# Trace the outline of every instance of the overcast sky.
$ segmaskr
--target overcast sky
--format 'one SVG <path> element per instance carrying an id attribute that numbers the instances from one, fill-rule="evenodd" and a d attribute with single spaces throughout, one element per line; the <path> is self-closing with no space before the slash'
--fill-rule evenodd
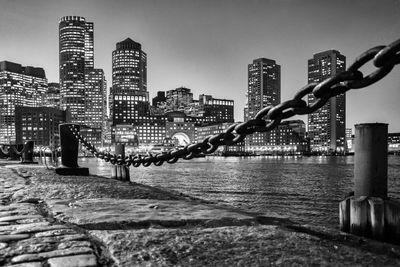
<path id="1" fill-rule="evenodd" d="M 276 60 L 281 66 L 282 101 L 289 100 L 299 88 L 307 83 L 307 59 L 312 58 L 313 54 L 330 49 L 338 50 L 347 57 L 347 66 L 362 52 L 376 45 L 386 45 L 400 38 L 400 0 L 357 0 L 353 1 L 293 0 L 155 0 L 140 1 L 132 0 L 0 0 L 0 61 L 4 60 L 44 68 L 49 82 L 59 82 L 58 63 L 58 24 L 60 17 L 68 15 L 79 15 L 94 23 L 95 37 L 95 67 L 104 69 L 109 87 L 111 83 L 111 55 L 116 43 L 128 37 L 142 44 L 142 49 L 148 54 L 148 89 L 152 98 L 158 90 L 168 90 L 183 86 L 190 88 L 197 100 L 199 94 L 210 94 L 217 98 L 233 99 L 235 103 L 235 119 L 242 121 L 247 87 L 247 66 L 255 58 L 264 57 Z M 389 122 L 389 132 L 400 132 L 400 65 L 383 80 L 368 88 L 347 92 L 347 128 L 353 128 L 356 123 L 374 122 Z M 367 67 L 362 69 L 367 72 L 372 69 Z M 305 116 L 299 118 L 306 120 Z"/>

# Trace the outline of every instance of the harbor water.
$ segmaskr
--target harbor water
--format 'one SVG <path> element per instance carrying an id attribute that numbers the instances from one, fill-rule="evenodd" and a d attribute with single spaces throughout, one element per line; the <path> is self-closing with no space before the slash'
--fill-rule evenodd
<path id="1" fill-rule="evenodd" d="M 353 188 L 354 156 L 338 157 L 277 157 L 268 156 L 264 157 L 210 157 L 187 160 L 180 160 L 174 164 L 165 163 L 159 167 L 153 165 L 146 167 L 131 168 L 131 181 L 177 191 L 200 198 L 234 206 L 248 211 L 265 212 L 273 212 L 289 218 L 298 223 L 322 225 L 330 227 L 338 227 L 338 204 Z M 388 189 L 390 197 L 400 198 L 400 156 L 389 156 L 388 177 Z M 95 158 L 81 158 L 79 164 L 88 167 L 93 174 L 109 177 L 111 173 L 110 164 Z"/>

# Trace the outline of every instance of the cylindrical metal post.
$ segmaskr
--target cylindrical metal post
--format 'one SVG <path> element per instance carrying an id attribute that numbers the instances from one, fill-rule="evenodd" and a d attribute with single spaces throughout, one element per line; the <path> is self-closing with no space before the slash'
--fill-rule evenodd
<path id="1" fill-rule="evenodd" d="M 124 165 L 116 165 L 112 166 L 112 178 L 115 178 L 119 180 L 125 181 L 129 181 L 129 167 L 128 167 Z M 115 153 L 117 157 L 125 158 L 125 145 L 123 144 L 116 144 L 115 147 Z"/>
<path id="2" fill-rule="evenodd" d="M 115 147 L 115 153 L 117 156 L 122 155 L 120 156 L 125 157 L 125 145 L 123 144 L 116 144 Z"/>
<path id="3" fill-rule="evenodd" d="M 79 132 L 80 126 L 74 124 L 67 123 L 59 125 L 60 140 L 61 150 L 61 164 L 62 166 L 56 169 L 56 173 L 63 175 L 81 175 L 86 176 L 90 174 L 88 168 L 82 168 L 78 166 L 78 154 L 79 142 L 72 132 L 70 128 L 71 126 L 76 128 Z"/>
<path id="4" fill-rule="evenodd" d="M 355 157 L 354 161 L 355 197 L 364 196 L 386 198 L 387 196 L 387 145 L 388 125 L 381 123 L 370 123 L 366 124 L 361 124 L 355 125 Z"/>
<path id="5" fill-rule="evenodd" d="M 77 162 L 78 158 L 78 154 L 79 142 L 73 134 L 71 130 L 70 131 L 70 126 L 71 126 L 75 128 L 79 131 L 80 129 L 80 125 L 76 125 L 67 123 L 63 124 L 60 124 L 59 127 L 60 138 L 61 152 L 61 162 L 62 166 L 71 168 L 75 168 L 79 167 Z"/>
<path id="6" fill-rule="evenodd" d="M 23 149 L 22 154 L 22 159 L 21 163 L 26 164 L 36 164 L 38 163 L 33 161 L 34 142 L 35 141 L 30 140 L 28 141 L 26 141 L 26 142 Z"/>

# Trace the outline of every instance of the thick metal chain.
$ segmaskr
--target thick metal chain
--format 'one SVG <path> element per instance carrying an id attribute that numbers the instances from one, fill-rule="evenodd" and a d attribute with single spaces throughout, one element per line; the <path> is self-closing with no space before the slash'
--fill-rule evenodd
<path id="1" fill-rule="evenodd" d="M 356 58 L 354 62 L 348 67 L 346 71 L 339 73 L 319 83 L 311 83 L 303 87 L 294 95 L 293 99 L 283 102 L 275 106 L 268 106 L 260 110 L 253 119 L 240 123 L 233 124 L 222 133 L 209 136 L 202 141 L 195 144 L 190 144 L 181 149 L 177 149 L 153 155 L 150 153 L 144 156 L 138 154 L 125 157 L 107 152 L 101 152 L 81 136 L 76 128 L 70 127 L 72 132 L 85 148 L 97 157 L 113 164 L 132 166 L 137 167 L 141 165 L 146 167 L 152 164 L 159 166 L 165 162 L 170 163 L 175 163 L 181 158 L 187 160 L 191 159 L 200 153 L 209 154 L 214 152 L 222 145 L 234 145 L 243 141 L 247 135 L 257 132 L 265 132 L 270 131 L 278 126 L 282 120 L 290 118 L 296 115 L 303 115 L 312 113 L 324 106 L 330 98 L 343 94 L 352 89 L 358 89 L 366 87 L 378 81 L 384 77 L 393 69 L 395 65 L 400 64 L 400 39 L 386 46 L 376 46 L 366 51 Z M 365 76 L 359 69 L 371 60 L 377 69 Z M 308 104 L 303 98 L 309 94 L 313 94 L 316 100 L 313 104 Z"/>

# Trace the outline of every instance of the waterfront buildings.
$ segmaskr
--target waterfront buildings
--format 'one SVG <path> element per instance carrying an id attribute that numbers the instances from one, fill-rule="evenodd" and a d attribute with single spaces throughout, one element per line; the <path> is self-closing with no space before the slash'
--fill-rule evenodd
<path id="1" fill-rule="evenodd" d="M 48 83 L 43 69 L 35 67 L 27 66 L 26 67 L 16 63 L 6 61 L 2 61 L 0 64 L 0 143 L 4 143 L 8 144 L 16 142 L 16 133 L 15 110 L 16 106 L 37 107 L 43 105 L 44 97 L 48 87 Z"/>
<path id="2" fill-rule="evenodd" d="M 203 121 L 204 124 L 216 124 L 228 122 L 229 123 L 234 123 L 234 101 L 226 99 L 218 99 L 214 98 L 210 95 L 200 94 L 198 103 L 199 109 L 199 114 L 194 115 L 200 115 L 204 118 Z"/>
<path id="3" fill-rule="evenodd" d="M 345 147 L 345 133 L 346 111 L 346 97 L 344 93 L 338 96 L 330 98 L 324 106 L 315 112 L 308 115 L 308 128 L 310 140 L 310 145 L 312 152 L 323 153 L 344 153 Z M 308 60 L 308 83 L 320 82 L 340 72 L 345 71 L 346 65 L 346 57 L 342 55 L 339 51 L 333 50 L 328 50 L 314 55 L 313 58 Z M 309 105 L 313 104 L 316 100 L 312 93 L 307 96 Z"/>
<path id="4" fill-rule="evenodd" d="M 196 135 L 195 118 L 188 116 L 183 112 L 179 111 L 174 111 L 166 114 L 167 118 L 166 125 L 166 138 L 171 139 L 175 146 L 184 146 L 193 143 L 195 140 Z"/>
<path id="5" fill-rule="evenodd" d="M 68 108 L 71 113 L 71 122 L 81 124 L 83 129 L 82 134 L 87 134 L 87 137 L 97 144 L 101 142 L 101 133 L 106 113 L 106 83 L 103 70 L 94 68 L 94 30 L 93 23 L 86 21 L 85 17 L 75 16 L 65 16 L 60 19 L 59 26 L 59 59 L 61 108 L 64 109 Z M 98 136 L 98 140 L 93 140 L 94 136 Z M 88 127 L 93 129 L 87 129 Z"/>
<path id="6" fill-rule="evenodd" d="M 191 89 L 183 87 L 180 87 L 175 89 L 169 90 L 166 93 L 166 112 L 176 111 L 180 111 L 184 112 L 186 107 L 188 107 L 193 101 L 193 93 L 191 93 Z"/>
<path id="7" fill-rule="evenodd" d="M 36 146 L 47 146 L 55 148 L 55 147 L 59 146 L 59 124 L 69 122 L 70 120 L 70 114 L 68 110 L 64 111 L 51 107 L 38 107 L 16 106 L 15 109 L 16 141 L 17 144 L 22 144 L 30 140 L 34 141 Z"/>
<path id="8" fill-rule="evenodd" d="M 246 96 L 247 100 L 244 112 L 244 120 L 246 121 L 254 118 L 259 111 L 265 107 L 272 105 L 274 106 L 280 103 L 281 99 L 281 67 L 274 60 L 263 58 L 258 58 L 248 65 L 248 88 Z M 275 142 L 270 140 L 276 138 L 269 132 L 264 133 L 254 133 L 253 135 L 249 135 L 245 140 L 245 144 L 246 150 L 253 151 L 256 149 L 264 150 L 268 144 Z"/>
<path id="9" fill-rule="evenodd" d="M 253 153 L 258 154 L 277 154 L 281 155 L 288 154 L 296 154 L 300 153 L 309 152 L 308 143 L 306 137 L 305 125 L 304 121 L 300 120 L 287 120 L 281 122 L 278 126 L 269 132 L 269 139 L 262 143 L 256 143 L 252 145 L 246 146 L 246 150 Z"/>
<path id="10" fill-rule="evenodd" d="M 231 123 L 220 123 L 216 124 L 203 126 L 198 127 L 196 130 L 196 142 L 201 142 L 206 138 L 211 135 L 216 135 L 222 133 L 230 126 L 231 126 Z M 230 146 L 226 146 L 224 145 L 219 147 L 217 151 L 214 153 L 217 154 L 226 156 L 233 155 L 246 155 L 244 143 L 244 141 L 241 142 L 235 145 Z"/>

